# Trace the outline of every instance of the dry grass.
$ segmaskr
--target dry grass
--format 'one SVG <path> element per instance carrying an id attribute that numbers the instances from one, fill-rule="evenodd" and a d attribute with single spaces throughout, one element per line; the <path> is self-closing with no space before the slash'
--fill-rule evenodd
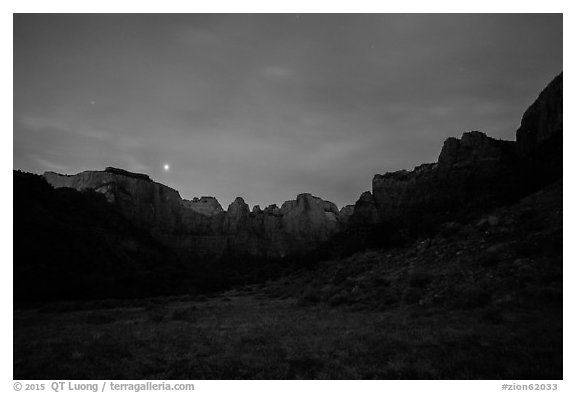
<path id="1" fill-rule="evenodd" d="M 15 312 L 14 379 L 342 379 L 469 379 L 478 378 L 501 379 L 561 379 L 561 328 L 542 322 L 511 320 L 499 310 L 486 310 L 472 314 L 466 312 L 411 307 L 389 311 L 358 311 L 351 307 L 297 306 L 294 300 L 280 300 L 247 295 L 230 295 L 201 301 L 173 299 L 144 306 L 56 312 L 43 310 L 21 310 Z"/>

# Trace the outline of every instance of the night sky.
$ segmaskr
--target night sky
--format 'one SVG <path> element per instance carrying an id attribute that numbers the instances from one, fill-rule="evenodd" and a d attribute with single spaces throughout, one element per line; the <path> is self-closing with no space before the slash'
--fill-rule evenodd
<path id="1" fill-rule="evenodd" d="M 224 208 L 238 195 L 251 205 L 265 205 L 295 198 L 298 193 L 309 192 L 342 206 L 354 203 L 362 192 L 370 189 L 373 175 L 436 161 L 445 138 L 476 129 L 498 138 L 513 140 L 523 112 L 552 78 L 562 71 L 562 15 L 486 15 L 310 14 L 246 15 L 21 15 L 14 15 L 14 168 L 39 173 L 49 170 L 69 174 L 113 166 L 150 175 L 156 181 L 177 189 L 185 199 L 205 195 L 216 196 Z"/>

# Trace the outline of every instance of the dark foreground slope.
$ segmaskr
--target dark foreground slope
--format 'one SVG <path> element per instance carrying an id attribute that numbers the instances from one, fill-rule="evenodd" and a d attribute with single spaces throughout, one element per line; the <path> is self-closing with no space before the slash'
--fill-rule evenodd
<path id="1" fill-rule="evenodd" d="M 248 379 L 325 379 L 562 379 L 562 183 L 556 183 L 514 204 L 486 212 L 465 223 L 447 223 L 437 235 L 400 248 L 366 250 L 347 258 L 323 262 L 314 268 L 303 269 L 280 280 L 242 288 L 210 296 L 164 297 L 138 300 L 53 303 L 35 309 L 17 310 L 14 315 L 14 378 L 67 379 Z"/>
<path id="2" fill-rule="evenodd" d="M 496 305 L 503 305 L 521 300 L 525 307 L 538 307 L 543 300 L 546 307 L 556 305 L 559 311 L 562 304 L 562 180 L 522 199 L 517 203 L 479 213 L 465 221 L 452 221 L 444 223 L 439 231 L 430 237 L 423 237 L 401 247 L 366 250 L 348 257 L 322 262 L 312 268 L 290 275 L 283 282 L 291 285 L 276 285 L 272 293 L 282 296 L 297 296 L 301 304 L 325 303 L 335 306 L 352 304 L 365 307 L 386 309 L 408 305 L 435 305 L 468 309 Z"/>
<path id="3" fill-rule="evenodd" d="M 154 296 L 210 292 L 280 276 L 294 270 L 294 266 L 302 265 L 299 258 L 265 258 L 246 255 L 225 255 L 218 258 L 204 257 L 193 253 L 182 255 L 180 248 L 170 246 L 147 227 L 132 220 L 120 206 L 109 202 L 109 195 L 87 188 L 80 191 L 68 187 L 54 188 L 41 176 L 14 170 L 14 300 L 17 307 L 26 306 L 30 303 L 54 300 L 69 300 L 115 298 L 138 298 Z M 140 210 L 152 210 L 144 203 L 133 205 Z M 240 243 L 243 238 L 235 240 Z"/>
<path id="4" fill-rule="evenodd" d="M 119 213 L 112 209 L 101 194 L 88 191 L 83 193 L 65 188 L 55 190 L 39 176 L 14 170 L 14 298 L 16 302 L 62 299 L 150 296 L 184 290 L 189 287 L 185 266 L 178 261 L 171 250 L 161 244 L 145 232 L 137 229 Z"/>

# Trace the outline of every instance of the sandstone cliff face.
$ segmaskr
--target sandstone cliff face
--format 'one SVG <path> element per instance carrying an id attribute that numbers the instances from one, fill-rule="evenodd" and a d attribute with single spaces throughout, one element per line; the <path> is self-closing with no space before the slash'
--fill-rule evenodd
<path id="1" fill-rule="evenodd" d="M 341 221 L 343 225 L 348 225 L 350 218 L 353 215 L 354 211 L 355 205 L 347 205 L 343 207 L 342 208 L 339 213 L 339 217 L 340 223 Z"/>
<path id="2" fill-rule="evenodd" d="M 525 113 L 517 133 L 517 142 L 497 140 L 477 131 L 464 133 L 461 139 L 449 138 L 445 141 L 437 163 L 418 166 L 412 171 L 399 171 L 375 176 L 373 180 L 373 202 L 368 194 L 363 194 L 355 205 L 354 214 L 350 217 L 349 224 L 355 226 L 388 223 L 392 225 L 412 224 L 427 216 L 439 217 L 457 209 L 478 206 L 488 206 L 503 202 L 535 190 L 562 177 L 562 162 L 563 100 L 562 73 L 549 84 Z"/>
<path id="3" fill-rule="evenodd" d="M 206 216 L 212 216 L 223 212 L 224 211 L 222 207 L 215 197 L 208 196 L 203 196 L 200 198 L 195 197 L 191 200 L 182 200 L 183 207 L 189 208 L 197 212 Z"/>
<path id="4" fill-rule="evenodd" d="M 534 189 L 550 183 L 562 177 L 563 153 L 562 149 L 563 135 L 563 75 L 560 74 L 542 91 L 536 100 L 526 111 L 523 115 L 520 128 L 516 131 L 517 143 L 517 150 L 522 167 L 522 177 L 528 187 Z"/>
<path id="5" fill-rule="evenodd" d="M 335 204 L 321 199 L 310 194 L 300 194 L 295 201 L 285 202 L 280 210 L 282 215 L 282 227 L 299 243 L 304 244 L 307 249 L 314 249 L 314 243 L 327 241 L 332 235 L 340 230 L 339 212 Z M 308 236 L 313 233 L 314 237 Z"/>
<path id="6" fill-rule="evenodd" d="M 69 187 L 80 191 L 91 189 L 102 194 L 125 216 L 138 226 L 145 229 L 162 242 L 177 250 L 181 256 L 192 255 L 209 258 L 231 256 L 283 257 L 310 251 L 342 229 L 344 225 L 336 205 L 309 194 L 299 194 L 295 200 L 285 202 L 281 208 L 270 206 L 263 211 L 255 207 L 252 213 L 242 198 L 237 198 L 225 212 L 215 198 L 206 196 L 184 201 L 177 191 L 153 181 L 145 175 L 136 174 L 113 168 L 108 168 L 104 171 L 89 171 L 70 176 L 47 172 L 42 177 L 55 188 Z"/>
<path id="7" fill-rule="evenodd" d="M 560 74 L 542 91 L 535 102 L 527 109 L 522 118 L 521 125 L 516 134 L 518 145 L 517 144 L 518 152 L 521 157 L 526 157 L 535 153 L 541 145 L 556 137 L 561 136 L 563 129 L 563 74 Z"/>
<path id="8" fill-rule="evenodd" d="M 513 194 L 513 173 L 515 158 L 514 142 L 493 139 L 480 132 L 474 131 L 463 134 L 462 139 L 450 138 L 445 141 L 437 163 L 420 165 L 412 171 L 399 171 L 375 176 L 373 180 L 373 202 L 366 193 L 357 201 L 352 222 L 357 224 L 390 223 L 417 221 L 421 216 L 433 214 L 437 216 L 453 209 L 481 204 L 493 204 Z M 365 218 L 359 215 L 361 211 Z"/>
<path id="9" fill-rule="evenodd" d="M 514 142 L 493 139 L 478 131 L 473 131 L 464 133 L 461 139 L 453 138 L 449 138 L 445 141 L 438 160 L 438 171 L 445 173 L 453 172 L 463 169 L 469 171 L 483 171 L 487 174 L 503 167 L 512 165 L 514 158 Z"/>
<path id="10" fill-rule="evenodd" d="M 225 245 L 228 255 L 249 255 L 282 257 L 310 252 L 344 228 L 335 205 L 309 194 L 299 194 L 295 200 L 287 201 L 279 208 L 274 204 L 263 210 L 259 208 L 250 212 L 249 208 L 242 198 L 237 198 L 229 207 L 223 218 L 222 233 L 225 239 Z"/>
<path id="11" fill-rule="evenodd" d="M 152 237 L 145 231 L 135 228 L 133 223 L 113 208 L 102 195 L 92 192 L 81 193 L 69 188 L 54 189 L 37 175 L 14 171 L 14 288 L 15 299 L 26 299 L 38 301 L 66 298 L 70 299 L 124 297 L 138 294 L 142 296 L 155 296 L 169 288 L 172 293 L 187 290 L 194 276 L 188 267 L 174 255 L 173 250 Z"/>
<path id="12" fill-rule="evenodd" d="M 367 192 L 362 193 L 359 199 L 354 206 L 353 211 L 349 220 L 349 225 L 353 226 L 366 225 L 370 225 L 377 224 L 379 221 L 378 211 L 376 207 L 374 199 L 372 193 L 369 191 L 365 191 Z"/>
<path id="13" fill-rule="evenodd" d="M 90 189 L 103 194 L 109 202 L 117 206 L 128 219 L 140 226 L 149 226 L 152 232 L 161 233 L 167 231 L 174 231 L 179 225 L 179 213 L 181 209 L 181 199 L 179 193 L 175 190 L 146 178 L 128 172 L 120 173 L 115 170 L 108 169 L 104 171 L 86 171 L 73 176 L 63 175 L 47 171 L 43 176 L 47 182 L 56 188 L 68 187 L 81 191 Z"/>

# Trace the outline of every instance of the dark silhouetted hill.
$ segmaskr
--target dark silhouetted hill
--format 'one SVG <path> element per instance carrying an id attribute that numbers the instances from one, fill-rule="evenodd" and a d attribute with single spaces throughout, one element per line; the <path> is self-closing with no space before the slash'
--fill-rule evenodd
<path id="1" fill-rule="evenodd" d="M 185 267 L 176 257 L 173 252 L 146 233 L 138 229 L 110 205 L 102 195 L 90 190 L 81 193 L 69 188 L 54 189 L 41 176 L 14 170 L 14 296 L 16 302 L 27 300 L 43 300 L 69 298 L 76 299 L 89 298 L 149 296 L 177 291 L 183 291 L 190 287 L 189 278 L 184 276 Z"/>

